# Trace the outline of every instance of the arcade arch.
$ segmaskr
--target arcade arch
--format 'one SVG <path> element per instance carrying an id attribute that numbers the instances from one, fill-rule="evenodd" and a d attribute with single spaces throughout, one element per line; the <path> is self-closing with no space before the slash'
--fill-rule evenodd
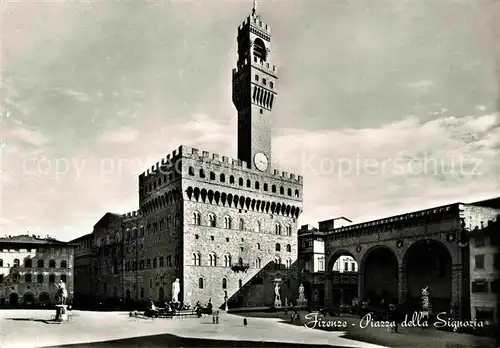
<path id="1" fill-rule="evenodd" d="M 326 298 L 330 299 L 332 304 L 336 306 L 341 305 L 351 305 L 354 299 L 359 297 L 359 280 L 358 273 L 359 263 L 353 254 L 345 250 L 338 250 L 330 257 L 326 266 L 326 287 L 322 292 L 320 288 L 317 293 L 313 288 L 312 295 L 312 300 L 316 297 L 322 298 L 325 297 L 324 291 L 327 291 Z M 308 288 L 304 285 L 305 289 Z"/>
<path id="2" fill-rule="evenodd" d="M 381 305 L 398 304 L 398 275 L 399 263 L 396 254 L 389 248 L 385 246 L 376 246 L 366 251 L 361 262 L 362 278 L 362 286 L 360 290 L 363 294 L 363 299 L 370 302 L 373 306 Z"/>
<path id="3" fill-rule="evenodd" d="M 452 298 L 452 256 L 447 248 L 442 242 L 432 239 L 426 239 L 417 242 L 410 246 L 406 252 L 403 259 L 403 266 L 406 278 L 406 302 L 409 307 L 415 310 L 421 310 L 421 294 L 423 288 L 428 287 L 433 312 L 448 311 L 450 307 Z"/>

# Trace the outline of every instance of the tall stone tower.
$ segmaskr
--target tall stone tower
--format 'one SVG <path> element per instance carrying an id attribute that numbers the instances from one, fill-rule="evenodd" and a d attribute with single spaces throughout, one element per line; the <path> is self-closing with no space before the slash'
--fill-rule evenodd
<path id="1" fill-rule="evenodd" d="M 271 38 L 270 27 L 262 21 L 256 10 L 256 5 L 254 1 L 252 13 L 238 28 L 238 55 L 237 66 L 233 71 L 232 85 L 233 89 L 232 100 L 238 112 L 238 159 L 247 163 L 250 168 L 254 168 L 262 172 L 270 171 L 271 157 L 271 125 L 272 109 L 277 96 L 276 83 L 278 75 L 276 66 L 270 64 L 270 44 Z"/>

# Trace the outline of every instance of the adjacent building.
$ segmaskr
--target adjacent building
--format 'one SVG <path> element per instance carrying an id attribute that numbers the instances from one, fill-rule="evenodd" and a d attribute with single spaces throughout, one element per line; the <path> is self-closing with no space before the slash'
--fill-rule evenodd
<path id="1" fill-rule="evenodd" d="M 282 299 L 297 297 L 299 283 L 294 266 L 297 256 L 297 220 L 302 211 L 303 180 L 301 176 L 274 169 L 271 157 L 271 128 L 272 112 L 278 96 L 278 70 L 271 62 L 271 30 L 254 8 L 252 12 L 238 28 L 238 58 L 232 74 L 233 100 L 238 116 L 238 155 L 236 159 L 188 147 L 183 145 L 138 177 L 139 210 L 125 214 L 107 213 L 95 224 L 89 244 L 91 251 L 90 260 L 86 249 L 79 260 L 77 274 L 86 274 L 83 283 L 90 279 L 88 287 L 84 291 L 94 293 L 100 299 L 120 298 L 127 302 L 152 300 L 162 301 L 171 299 L 172 284 L 177 277 L 181 284 L 180 300 L 190 304 L 211 300 L 217 306 L 222 305 L 226 296 L 231 307 L 270 306 L 274 303 L 275 285 L 280 285 Z"/>
<path id="2" fill-rule="evenodd" d="M 63 281 L 68 291 L 68 301 L 72 302 L 74 285 L 74 244 L 63 242 L 49 237 L 43 238 L 33 235 L 20 235 L 0 238 L 0 306 L 16 307 L 21 306 L 41 306 L 55 304 L 57 289 L 56 282 Z"/>
<path id="3" fill-rule="evenodd" d="M 74 252 L 74 301 L 77 306 L 81 306 L 83 304 L 96 302 L 95 295 L 95 290 L 93 279 L 92 258 L 93 238 L 93 234 L 88 234 L 71 241 L 71 243 L 75 245 Z"/>
<path id="4" fill-rule="evenodd" d="M 498 323 L 500 318 L 500 306 L 499 302 L 500 288 L 500 254 L 498 249 L 500 232 L 500 215 L 496 220 L 480 221 L 480 226 L 475 226 L 471 232 L 471 253 L 470 271 L 471 279 L 471 296 L 470 305 L 471 317 L 476 319 Z"/>

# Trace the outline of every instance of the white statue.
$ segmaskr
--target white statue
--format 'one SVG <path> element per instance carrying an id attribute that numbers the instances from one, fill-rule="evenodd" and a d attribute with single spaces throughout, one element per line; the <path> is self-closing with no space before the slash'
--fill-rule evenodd
<path id="1" fill-rule="evenodd" d="M 304 288 L 303 284 L 300 284 L 299 289 L 299 298 L 302 299 L 304 298 Z"/>
<path id="2" fill-rule="evenodd" d="M 275 301 L 281 301 L 280 294 L 280 288 L 279 284 L 276 284 L 275 289 Z"/>
<path id="3" fill-rule="evenodd" d="M 57 296 L 61 302 L 62 306 L 66 304 L 66 300 L 68 295 L 66 287 L 64 282 L 62 281 L 64 280 L 60 280 L 59 284 L 57 284 L 58 289 L 57 292 Z"/>
<path id="4" fill-rule="evenodd" d="M 178 301 L 178 296 L 180 292 L 180 285 L 179 278 L 176 278 L 172 285 L 172 302 L 176 303 L 180 301 Z"/>

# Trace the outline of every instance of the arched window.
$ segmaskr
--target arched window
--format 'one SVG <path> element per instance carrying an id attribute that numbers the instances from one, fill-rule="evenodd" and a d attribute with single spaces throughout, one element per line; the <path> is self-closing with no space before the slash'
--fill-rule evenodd
<path id="1" fill-rule="evenodd" d="M 198 251 L 197 253 L 193 253 L 193 265 L 198 266 L 202 265 L 201 264 L 201 255 Z"/>
<path id="2" fill-rule="evenodd" d="M 254 264 L 255 268 L 260 269 L 261 267 L 261 262 L 260 258 L 256 258 Z"/>
<path id="3" fill-rule="evenodd" d="M 224 255 L 224 266 L 227 267 L 231 267 L 231 256 L 229 255 Z"/>
<path id="4" fill-rule="evenodd" d="M 17 273 L 13 274 L 13 282 L 15 283 L 19 283 L 20 277 L 21 276 Z"/>
<path id="5" fill-rule="evenodd" d="M 193 212 L 192 219 L 192 224 L 195 225 L 200 225 L 200 213 L 198 212 Z"/>
<path id="6" fill-rule="evenodd" d="M 254 41 L 253 46 L 253 50 L 254 56 L 258 59 L 263 60 L 261 61 L 266 61 L 267 55 L 267 50 L 264 43 L 262 39 L 258 38 L 257 37 Z"/>
<path id="7" fill-rule="evenodd" d="M 243 259 L 240 257 L 239 256 L 238 263 L 241 267 L 243 264 Z"/>
<path id="8" fill-rule="evenodd" d="M 140 295 L 141 299 L 144 298 L 144 289 L 142 286 L 140 290 Z"/>
<path id="9" fill-rule="evenodd" d="M 230 184 L 234 184 L 235 183 L 235 179 L 234 176 L 231 175 L 230 178 Z"/>
<path id="10" fill-rule="evenodd" d="M 215 180 L 216 176 L 214 172 L 210 172 L 210 180 Z"/>
<path id="11" fill-rule="evenodd" d="M 257 246 L 257 250 L 260 250 L 260 243 L 257 243 L 256 246 Z"/>
<path id="12" fill-rule="evenodd" d="M 247 178 L 246 185 L 249 189 L 251 186 L 251 181 L 248 179 Z"/>
<path id="13" fill-rule="evenodd" d="M 224 219 L 224 228 L 227 229 L 231 229 L 231 218 L 229 216 L 225 216 Z"/>
<path id="14" fill-rule="evenodd" d="M 157 268 L 157 258 L 154 258 L 153 261 L 153 268 Z"/>
<path id="15" fill-rule="evenodd" d="M 278 270 L 281 268 L 281 259 L 279 257 L 275 257 L 274 261 L 275 269 Z"/>
<path id="16" fill-rule="evenodd" d="M 239 178 L 239 186 L 243 186 L 244 181 L 243 180 L 242 178 Z"/>
<path id="17" fill-rule="evenodd" d="M 220 174 L 220 182 L 225 182 L 225 175 L 224 174 Z"/>
<path id="18" fill-rule="evenodd" d="M 264 188 L 263 186 L 264 191 L 266 191 L 267 193 L 268 189 L 268 184 L 266 183 L 264 183 Z"/>
<path id="19" fill-rule="evenodd" d="M 261 222 L 259 221 L 257 221 L 256 225 L 256 229 L 255 231 L 259 233 L 261 232 Z"/>
<path id="20" fill-rule="evenodd" d="M 272 185 L 272 193 L 276 193 L 276 186 L 274 185 Z"/>
<path id="21" fill-rule="evenodd" d="M 287 194 L 288 196 L 292 196 L 292 190 L 289 188 L 288 187 Z"/>
<path id="22" fill-rule="evenodd" d="M 43 283 L 44 278 L 42 274 L 38 274 L 37 277 L 37 283 L 41 283 L 39 284 Z"/>
<path id="23" fill-rule="evenodd" d="M 227 289 L 227 280 L 228 279 L 224 278 L 222 280 L 222 289 Z"/>
<path id="24" fill-rule="evenodd" d="M 194 172 L 194 168 L 190 166 L 188 170 L 188 172 L 189 176 L 193 176 L 195 175 Z"/>
<path id="25" fill-rule="evenodd" d="M 32 268 L 32 260 L 30 259 L 25 259 L 24 262 L 24 267 L 27 268 Z"/>
<path id="26" fill-rule="evenodd" d="M 64 274 L 63 273 L 60 277 L 60 280 L 65 283 L 66 283 L 67 279 L 67 276 Z"/>
<path id="27" fill-rule="evenodd" d="M 254 188 L 258 190 L 260 187 L 260 185 L 258 181 L 256 181 L 254 187 L 256 187 Z"/>
<path id="28" fill-rule="evenodd" d="M 205 178 L 205 173 L 203 169 L 200 169 L 199 174 L 200 178 Z"/>
<path id="29" fill-rule="evenodd" d="M 203 289 L 204 287 L 204 280 L 201 276 L 198 281 L 198 283 L 199 289 Z"/>
<path id="30" fill-rule="evenodd" d="M 56 264 L 55 260 L 50 260 L 49 263 L 49 268 L 56 268 Z"/>
<path id="31" fill-rule="evenodd" d="M 291 262 L 293 262 L 289 259 L 287 259 L 286 262 L 285 266 L 288 270 L 291 266 Z"/>
<path id="32" fill-rule="evenodd" d="M 286 245 L 286 250 L 287 252 L 291 252 L 291 245 L 289 244 Z"/>
<path id="33" fill-rule="evenodd" d="M 0 259 L 0 267 L 3 267 L 3 259 Z"/>
<path id="34" fill-rule="evenodd" d="M 209 226 L 212 227 L 216 227 L 216 218 L 214 214 L 209 214 Z"/>
<path id="35" fill-rule="evenodd" d="M 292 226 L 288 225 L 286 227 L 286 234 L 287 236 L 291 236 L 292 235 L 291 231 L 291 227 Z"/>
<path id="36" fill-rule="evenodd" d="M 63 268 L 61 269 L 67 268 L 67 261 L 63 260 L 60 262 L 60 268 Z"/>
<path id="37" fill-rule="evenodd" d="M 49 283 L 55 283 L 55 276 L 54 274 L 50 274 L 49 277 Z"/>
<path id="38" fill-rule="evenodd" d="M 276 225 L 275 223 L 275 234 L 277 235 L 281 235 L 281 226 L 278 222 Z"/>
<path id="39" fill-rule="evenodd" d="M 14 259 L 13 264 L 14 267 L 18 267 L 20 266 L 20 262 L 19 259 Z"/>
<path id="40" fill-rule="evenodd" d="M 279 243 L 276 243 L 275 248 L 275 250 L 279 252 L 280 250 L 281 252 L 281 247 Z"/>
<path id="41" fill-rule="evenodd" d="M 25 282 L 27 283 L 31 283 L 32 281 L 32 275 L 28 273 L 29 274 L 25 274 Z"/>
<path id="42" fill-rule="evenodd" d="M 210 266 L 215 267 L 217 264 L 217 258 L 215 253 L 211 253 L 209 256 L 209 258 Z"/>
<path id="43" fill-rule="evenodd" d="M 243 231 L 245 226 L 244 225 L 244 220 L 241 218 L 240 217 L 239 224 L 239 228 L 242 232 Z"/>
<path id="44" fill-rule="evenodd" d="M 297 197 L 298 199 L 299 195 L 299 191 L 297 188 L 295 191 L 295 197 Z"/>
<path id="45" fill-rule="evenodd" d="M 239 280 L 239 288 L 242 288 L 243 284 L 242 280 L 240 278 Z"/>
<path id="46" fill-rule="evenodd" d="M 281 185 L 280 190 L 280 194 L 284 195 L 284 189 Z"/>

